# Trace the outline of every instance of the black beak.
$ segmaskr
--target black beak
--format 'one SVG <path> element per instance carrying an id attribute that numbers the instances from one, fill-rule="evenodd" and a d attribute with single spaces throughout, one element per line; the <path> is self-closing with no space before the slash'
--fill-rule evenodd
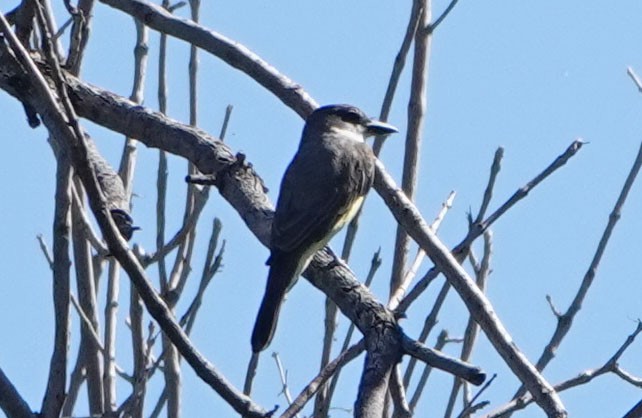
<path id="1" fill-rule="evenodd" d="M 370 120 L 366 125 L 366 130 L 368 135 L 386 135 L 398 132 L 397 128 L 387 123 L 376 120 Z"/>

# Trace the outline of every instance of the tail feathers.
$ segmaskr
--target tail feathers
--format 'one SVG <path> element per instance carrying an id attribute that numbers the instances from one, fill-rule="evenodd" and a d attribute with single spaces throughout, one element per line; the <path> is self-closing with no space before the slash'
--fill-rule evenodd
<path id="1" fill-rule="evenodd" d="M 285 255 L 277 257 L 272 256 L 270 263 L 271 267 L 269 273 L 265 292 L 257 317 L 251 339 L 252 349 L 255 354 L 265 349 L 270 343 L 273 337 L 276 327 L 280 308 L 286 293 L 291 284 L 296 280 L 297 269 L 298 265 L 298 258 L 291 255 Z"/>

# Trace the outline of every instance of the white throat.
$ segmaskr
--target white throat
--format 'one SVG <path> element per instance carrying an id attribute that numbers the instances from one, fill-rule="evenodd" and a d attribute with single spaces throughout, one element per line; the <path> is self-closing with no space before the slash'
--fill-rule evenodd
<path id="1" fill-rule="evenodd" d="M 352 127 L 333 126 L 329 129 L 333 134 L 361 143 L 365 142 L 365 137 L 362 132 L 356 130 Z"/>

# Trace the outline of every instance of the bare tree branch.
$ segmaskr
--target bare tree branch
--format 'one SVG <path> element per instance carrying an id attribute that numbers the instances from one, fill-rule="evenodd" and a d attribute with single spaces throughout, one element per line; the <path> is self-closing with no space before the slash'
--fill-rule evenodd
<path id="1" fill-rule="evenodd" d="M 558 169 L 563 166 L 580 150 L 584 143 L 583 140 L 576 140 L 546 168 L 518 190 L 496 210 L 481 223 L 471 225 L 468 233 L 464 239 L 458 244 L 451 251 L 458 261 L 463 261 L 469 250 L 472 243 L 488 228 L 497 220 L 518 202 L 524 198 L 538 185 L 545 179 Z M 396 311 L 402 314 L 425 289 L 428 285 L 439 273 L 439 268 L 433 268 L 422 278 L 408 294 L 400 304 Z M 498 158 L 498 153 L 496 153 L 494 158 Z"/>
<path id="2" fill-rule="evenodd" d="M 410 201 L 414 200 L 415 190 L 417 186 L 417 178 L 419 170 L 419 160 L 424 118 L 427 108 L 426 90 L 432 37 L 428 32 L 416 30 L 414 40 L 414 47 L 413 66 L 408 107 L 408 124 L 404 149 L 403 171 L 401 185 L 403 191 Z M 402 226 L 398 225 L 395 239 L 393 261 L 390 283 L 390 295 L 393 295 L 401 284 L 406 270 L 410 239 Z M 431 18 L 431 0 L 421 0 L 423 4 L 419 15 L 418 24 L 420 28 L 426 26 Z"/>
<path id="3" fill-rule="evenodd" d="M 484 234 L 484 251 L 482 260 L 475 272 L 475 280 L 477 285 L 482 292 L 486 292 L 486 284 L 490 271 L 490 259 L 492 255 L 492 233 L 488 229 Z M 459 358 L 463 361 L 467 361 L 470 359 L 479 331 L 478 325 L 471 316 L 468 321 L 464 334 L 464 339 Z M 444 415 L 444 417 L 449 418 L 453 413 L 457 397 L 463 383 L 460 379 L 455 377 Z"/>
<path id="4" fill-rule="evenodd" d="M 619 375 L 618 370 L 619 370 L 618 361 L 623 354 L 631 345 L 642 331 L 642 321 L 638 320 L 636 329 L 627 338 L 621 346 L 616 351 L 613 356 L 609 359 L 599 368 L 590 370 L 586 370 L 575 377 L 555 385 L 554 389 L 559 392 L 587 383 L 600 376 L 610 372 Z M 484 418 L 495 418 L 504 417 L 508 414 L 524 408 L 534 401 L 530 394 L 524 394 L 490 413 L 484 416 Z"/>
<path id="5" fill-rule="evenodd" d="M 308 401 L 319 389 L 336 371 L 355 358 L 364 351 L 365 347 L 364 339 L 360 341 L 344 351 L 324 368 L 302 391 L 281 416 L 280 418 L 291 418 L 304 407 Z"/>
<path id="6" fill-rule="evenodd" d="M 534 397 L 539 406 L 551 417 L 566 417 L 566 412 L 557 394 L 550 385 L 517 347 L 499 319 L 495 313 L 489 300 L 481 293 L 472 280 L 450 252 L 431 231 L 419 213 L 406 196 L 401 193 L 390 176 L 384 171 L 381 163 L 377 161 L 377 173 L 374 186 L 391 210 L 397 220 L 417 243 L 423 248 L 434 263 L 444 274 L 463 300 L 472 316 L 484 331 L 492 344 L 513 372 L 528 389 Z"/>
<path id="7" fill-rule="evenodd" d="M 301 86 L 283 75 L 257 55 L 242 45 L 229 39 L 222 35 L 207 29 L 191 21 L 175 17 L 160 7 L 142 0 L 101 0 L 101 2 L 125 12 L 142 21 L 149 27 L 190 43 L 209 52 L 218 57 L 234 68 L 244 72 L 280 99 L 289 107 L 296 111 L 300 116 L 305 117 L 319 105 L 303 90 Z"/>
<path id="8" fill-rule="evenodd" d="M 431 349 L 416 341 L 404 336 L 402 340 L 402 344 L 404 352 L 434 367 L 445 371 L 459 377 L 476 385 L 480 385 L 485 379 L 486 375 L 480 368 L 454 358 L 448 356 L 435 350 Z"/>
<path id="9" fill-rule="evenodd" d="M 621 212 L 629 192 L 637 176 L 642 165 L 642 142 L 636 157 L 611 213 L 604 231 L 601 237 L 592 260 L 584 276 L 577 292 L 567 310 L 562 314 L 557 317 L 557 325 L 555 330 L 549 341 L 546 345 L 536 364 L 537 370 L 543 370 L 554 357 L 557 350 L 562 341 L 570 329 L 576 316 L 580 310 L 592 283 L 613 231 L 621 216 Z M 514 396 L 516 398 L 521 396 L 525 393 L 523 387 L 520 387 Z"/>
<path id="10" fill-rule="evenodd" d="M 261 417 L 265 411 L 239 392 L 214 369 L 191 344 L 189 340 L 178 324 L 174 321 L 168 308 L 150 285 L 141 266 L 131 252 L 126 249 L 126 243 L 116 228 L 107 207 L 87 156 L 87 147 L 84 136 L 75 121 L 73 111 L 69 112 L 70 104 L 65 102 L 65 97 L 61 96 L 64 106 L 64 114 L 59 107 L 42 75 L 8 26 L 4 17 L 0 14 L 0 29 L 9 43 L 17 59 L 21 62 L 34 86 L 34 104 L 50 132 L 68 146 L 72 159 L 73 165 L 87 190 L 94 213 L 111 251 L 128 273 L 146 304 L 149 312 L 160 324 L 199 376 L 221 395 L 235 410 L 248 416 Z M 64 90 L 57 93 L 65 94 Z"/>
<path id="11" fill-rule="evenodd" d="M 57 162 L 55 209 L 53 231 L 53 260 L 51 264 L 53 275 L 52 285 L 54 305 L 54 349 L 51 357 L 47 387 L 41 408 L 42 414 L 46 417 L 59 417 L 65 398 L 67 378 L 67 366 L 69 339 L 69 327 L 70 277 L 71 261 L 69 257 L 71 220 L 71 164 L 66 154 L 58 155 Z"/>
<path id="12" fill-rule="evenodd" d="M 631 66 L 630 66 L 628 67 L 627 68 L 627 73 L 634 83 L 638 89 L 639 92 L 642 93 L 642 82 Z"/>
<path id="13" fill-rule="evenodd" d="M 34 414 L 29 406 L 19 393 L 8 377 L 5 374 L 1 367 L 0 370 L 0 393 L 3 393 L 0 397 L 0 408 L 6 414 L 8 418 L 36 418 L 36 414 Z"/>

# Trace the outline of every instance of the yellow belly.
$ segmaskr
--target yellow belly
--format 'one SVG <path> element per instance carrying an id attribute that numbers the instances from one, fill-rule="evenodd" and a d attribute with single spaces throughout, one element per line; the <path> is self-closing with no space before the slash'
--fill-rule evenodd
<path id="1" fill-rule="evenodd" d="M 364 201 L 364 196 L 361 196 L 356 199 L 352 205 L 338 220 L 328 235 L 320 241 L 312 245 L 306 250 L 301 258 L 301 260 L 295 276 L 296 278 L 293 283 L 289 286 L 288 290 L 292 287 L 301 274 L 307 267 L 311 261 L 315 253 L 325 247 L 337 232 L 350 222 L 358 212 Z"/>

